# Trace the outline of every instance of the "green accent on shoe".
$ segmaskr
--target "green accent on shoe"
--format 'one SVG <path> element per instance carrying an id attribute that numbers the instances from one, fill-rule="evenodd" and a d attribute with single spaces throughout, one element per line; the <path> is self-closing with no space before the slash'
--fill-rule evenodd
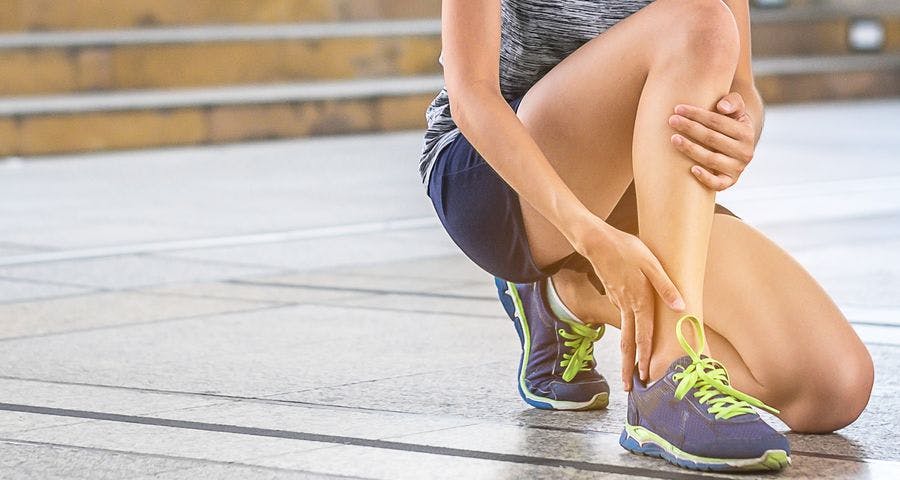
<path id="1" fill-rule="evenodd" d="M 712 465 L 717 464 L 730 466 L 729 470 L 751 471 L 766 470 L 780 470 L 791 464 L 790 456 L 783 450 L 767 450 L 761 457 L 745 459 L 731 459 L 697 456 L 685 452 L 651 431 L 643 427 L 630 425 L 626 421 L 625 430 L 629 436 L 642 444 L 653 443 L 672 454 L 680 460 L 688 460 L 699 465 Z"/>
<path id="2" fill-rule="evenodd" d="M 710 357 L 703 357 L 688 344 L 682 332 L 682 323 L 687 319 L 694 326 L 695 338 L 699 351 L 703 351 L 705 344 L 705 333 L 703 329 L 703 324 L 696 316 L 688 314 L 680 318 L 676 325 L 676 334 L 680 344 L 694 362 L 673 376 L 674 380 L 679 382 L 675 392 L 675 398 L 681 400 L 691 388 L 697 387 L 693 395 L 702 403 L 709 405 L 708 411 L 718 419 L 723 418 L 727 419 L 735 416 L 754 412 L 752 407 L 755 406 L 776 414 L 781 412 L 776 409 L 749 395 L 731 387 L 727 371 L 723 365 Z"/>
<path id="3" fill-rule="evenodd" d="M 569 321 L 565 319 L 560 319 L 571 328 L 572 332 L 568 332 L 562 328 L 558 330 L 558 334 L 569 341 L 563 343 L 572 350 L 568 353 L 564 353 L 560 366 L 565 368 L 561 378 L 568 383 L 576 376 L 579 371 L 588 371 L 593 368 L 587 363 L 593 360 L 593 345 L 603 334 L 605 330 L 605 324 L 601 324 L 599 328 L 593 328 L 583 324 Z"/>

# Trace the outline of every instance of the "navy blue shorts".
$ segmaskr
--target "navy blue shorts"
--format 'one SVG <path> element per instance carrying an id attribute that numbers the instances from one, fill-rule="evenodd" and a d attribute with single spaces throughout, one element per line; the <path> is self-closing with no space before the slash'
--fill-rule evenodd
<path id="1" fill-rule="evenodd" d="M 554 274 L 563 267 L 587 273 L 595 287 L 603 293 L 602 284 L 596 276 L 589 262 L 576 252 L 540 269 L 532 257 L 525 230 L 518 195 L 495 171 L 460 132 L 454 140 L 443 148 L 435 160 L 427 188 L 427 193 L 442 224 L 451 238 L 467 257 L 485 271 L 500 278 L 517 283 L 530 283 Z M 617 229 L 638 235 L 637 209 L 634 186 L 632 182 L 606 221 Z M 717 204 L 714 211 L 739 218 L 728 209 Z M 508 102 L 516 112 L 523 95 Z"/>

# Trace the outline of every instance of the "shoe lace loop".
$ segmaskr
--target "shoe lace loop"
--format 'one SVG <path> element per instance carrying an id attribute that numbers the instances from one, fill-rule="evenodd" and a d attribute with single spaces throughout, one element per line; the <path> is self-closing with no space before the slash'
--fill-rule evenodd
<path id="1" fill-rule="evenodd" d="M 589 363 L 593 358 L 593 345 L 603 334 L 605 330 L 605 324 L 601 324 L 598 328 L 593 328 L 583 324 L 567 322 L 572 331 L 570 332 L 562 328 L 558 329 L 558 334 L 567 340 L 563 344 L 570 348 L 570 353 L 564 353 L 563 358 L 560 362 L 560 366 L 565 368 L 562 375 L 563 380 L 567 382 L 571 381 L 580 371 L 588 371 L 593 368 Z"/>
<path id="2" fill-rule="evenodd" d="M 734 388 L 730 385 L 728 373 L 723 365 L 710 357 L 703 357 L 688 344 L 682 332 L 682 324 L 684 320 L 688 319 L 694 328 L 696 342 L 699 351 L 703 351 L 705 344 L 705 335 L 702 322 L 696 317 L 692 315 L 685 315 L 679 319 L 676 325 L 676 335 L 684 351 L 691 357 L 692 363 L 673 375 L 673 379 L 678 382 L 675 394 L 676 399 L 681 400 L 693 386 L 697 388 L 693 394 L 701 404 L 709 405 L 708 411 L 718 419 L 723 418 L 727 419 L 741 414 L 754 413 L 753 406 L 764 409 L 773 413 L 780 413 L 778 410 L 749 395 Z"/>

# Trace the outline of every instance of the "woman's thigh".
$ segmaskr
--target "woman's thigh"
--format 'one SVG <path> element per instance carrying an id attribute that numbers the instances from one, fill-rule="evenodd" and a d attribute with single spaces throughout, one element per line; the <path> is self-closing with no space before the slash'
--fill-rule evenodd
<path id="1" fill-rule="evenodd" d="M 681 20 L 694 21 L 692 17 L 703 14 L 681 0 L 658 0 L 626 18 L 580 47 L 555 66 L 526 92 L 516 113 L 545 155 L 568 186 L 591 211 L 602 218 L 606 219 L 632 180 L 632 139 L 637 110 L 650 65 L 672 35 L 660 35 Z M 562 234 L 524 200 L 521 208 L 532 254 L 536 264 L 544 266 L 572 252 L 572 248 Z M 692 2 L 691 4 L 711 4 L 711 2 Z"/>

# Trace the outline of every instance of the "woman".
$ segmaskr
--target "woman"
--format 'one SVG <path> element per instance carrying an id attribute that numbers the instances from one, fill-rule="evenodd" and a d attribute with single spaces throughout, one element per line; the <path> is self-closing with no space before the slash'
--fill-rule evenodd
<path id="1" fill-rule="evenodd" d="M 795 432 L 830 432 L 852 423 L 867 405 L 874 377 L 869 353 L 834 303 L 810 275 L 782 249 L 715 201 L 715 192 L 732 186 L 751 159 L 762 128 L 763 104 L 753 82 L 748 0 L 445 0 L 442 5 L 442 52 L 445 86 L 429 107 L 419 172 L 441 222 L 463 253 L 496 278 L 501 299 L 523 343 L 518 377 L 520 394 L 529 404 L 546 409 L 590 409 L 606 407 L 610 387 L 596 370 L 591 347 L 608 324 L 622 329 L 623 387 L 628 393 L 628 414 L 620 442 L 629 451 L 662 457 L 680 466 L 699 469 L 780 469 L 790 462 L 788 441 L 759 418 L 753 406 L 774 411 Z"/>

